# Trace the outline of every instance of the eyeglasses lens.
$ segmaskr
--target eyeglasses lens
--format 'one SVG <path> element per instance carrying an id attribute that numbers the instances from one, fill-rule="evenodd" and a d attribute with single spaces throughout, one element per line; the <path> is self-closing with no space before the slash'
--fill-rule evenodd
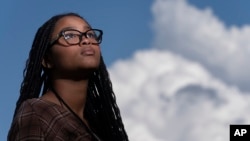
<path id="1" fill-rule="evenodd" d="M 65 30 L 63 35 L 65 40 L 70 44 L 78 44 L 81 40 L 81 38 L 89 38 L 87 39 L 91 40 L 91 42 L 96 43 L 100 43 L 101 41 L 101 32 L 98 30 L 88 30 L 87 32 L 83 33 L 73 30 L 67 30 L 66 32 Z"/>

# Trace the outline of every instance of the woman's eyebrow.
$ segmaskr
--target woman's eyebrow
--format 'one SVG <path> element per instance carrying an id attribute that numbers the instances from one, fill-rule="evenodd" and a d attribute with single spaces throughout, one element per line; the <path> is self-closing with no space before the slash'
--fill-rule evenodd
<path id="1" fill-rule="evenodd" d="M 91 29 L 90 26 L 84 26 L 83 28 L 89 30 L 87 29 Z"/>
<path id="2" fill-rule="evenodd" d="M 61 31 L 66 30 L 72 29 L 76 29 L 76 27 L 74 27 L 68 26 L 70 27 L 65 27 L 61 29 Z"/>
<path id="3" fill-rule="evenodd" d="M 74 29 L 75 30 L 80 30 L 76 28 L 78 27 L 69 26 L 67 27 L 65 27 L 61 29 L 61 31 L 66 30 Z M 91 29 L 90 26 L 83 26 L 83 29 L 87 30 Z"/>

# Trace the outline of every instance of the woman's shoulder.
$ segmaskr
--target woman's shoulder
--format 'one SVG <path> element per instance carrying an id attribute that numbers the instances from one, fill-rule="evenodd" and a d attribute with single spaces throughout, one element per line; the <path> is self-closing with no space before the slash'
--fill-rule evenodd
<path id="1" fill-rule="evenodd" d="M 35 114 L 40 117 L 49 116 L 54 116 L 58 114 L 63 114 L 61 113 L 67 112 L 61 106 L 49 101 L 39 98 L 31 98 L 33 99 L 29 99 L 23 102 L 20 108 L 20 110 L 22 114 L 27 113 L 31 113 Z"/>
<path id="2" fill-rule="evenodd" d="M 29 105 L 33 107 L 39 107 L 37 108 L 48 107 L 60 106 L 56 104 L 47 100 L 45 100 L 41 98 L 31 98 L 33 99 L 29 99 L 23 102 L 24 105 Z"/>

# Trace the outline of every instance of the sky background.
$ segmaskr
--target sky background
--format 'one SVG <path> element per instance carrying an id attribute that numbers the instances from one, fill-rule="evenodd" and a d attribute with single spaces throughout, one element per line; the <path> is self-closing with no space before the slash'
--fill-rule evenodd
<path id="1" fill-rule="evenodd" d="M 20 84 L 22 80 L 22 73 L 35 33 L 40 26 L 53 15 L 68 12 L 76 12 L 83 16 L 93 27 L 102 29 L 104 33 L 103 43 L 101 44 L 102 52 L 110 73 L 117 99 L 130 140 L 135 141 L 218 141 L 229 140 L 229 124 L 249 124 L 250 120 L 248 111 L 250 107 L 250 79 L 249 75 L 250 69 L 249 57 L 250 53 L 250 14 L 249 7 L 250 1 L 220 0 L 149 0 L 137 1 L 133 0 L 121 1 L 84 1 L 80 0 L 70 1 L 51 1 L 47 0 L 39 1 L 28 0 L 24 1 L 12 0 L 6 0 L 1 2 L 0 14 L 1 18 L 0 27 L 1 36 L 0 41 L 1 53 L 0 58 L 1 64 L 0 85 L 2 96 L 0 103 L 0 140 L 5 140 L 11 123 L 16 101 L 18 97 Z"/>

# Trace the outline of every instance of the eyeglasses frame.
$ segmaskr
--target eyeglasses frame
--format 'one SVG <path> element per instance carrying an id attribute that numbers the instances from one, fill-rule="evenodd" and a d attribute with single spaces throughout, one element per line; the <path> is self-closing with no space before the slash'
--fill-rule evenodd
<path id="1" fill-rule="evenodd" d="M 87 36 L 87 32 L 92 31 L 90 30 L 94 30 L 100 32 L 99 39 L 98 37 L 99 42 L 94 44 L 99 44 L 103 41 L 102 40 L 103 31 L 99 29 L 90 29 L 84 32 L 78 31 L 80 30 L 72 29 L 66 29 L 61 31 L 57 34 L 57 38 L 52 41 L 50 45 L 51 46 L 52 46 L 57 43 L 60 38 L 63 37 L 64 37 L 64 33 L 67 31 L 76 31 L 80 33 L 79 39 L 79 43 L 73 44 L 68 43 L 66 39 L 64 38 L 68 44 L 73 45 L 80 44 L 82 40 L 83 35 L 85 38 L 89 38 Z"/>

